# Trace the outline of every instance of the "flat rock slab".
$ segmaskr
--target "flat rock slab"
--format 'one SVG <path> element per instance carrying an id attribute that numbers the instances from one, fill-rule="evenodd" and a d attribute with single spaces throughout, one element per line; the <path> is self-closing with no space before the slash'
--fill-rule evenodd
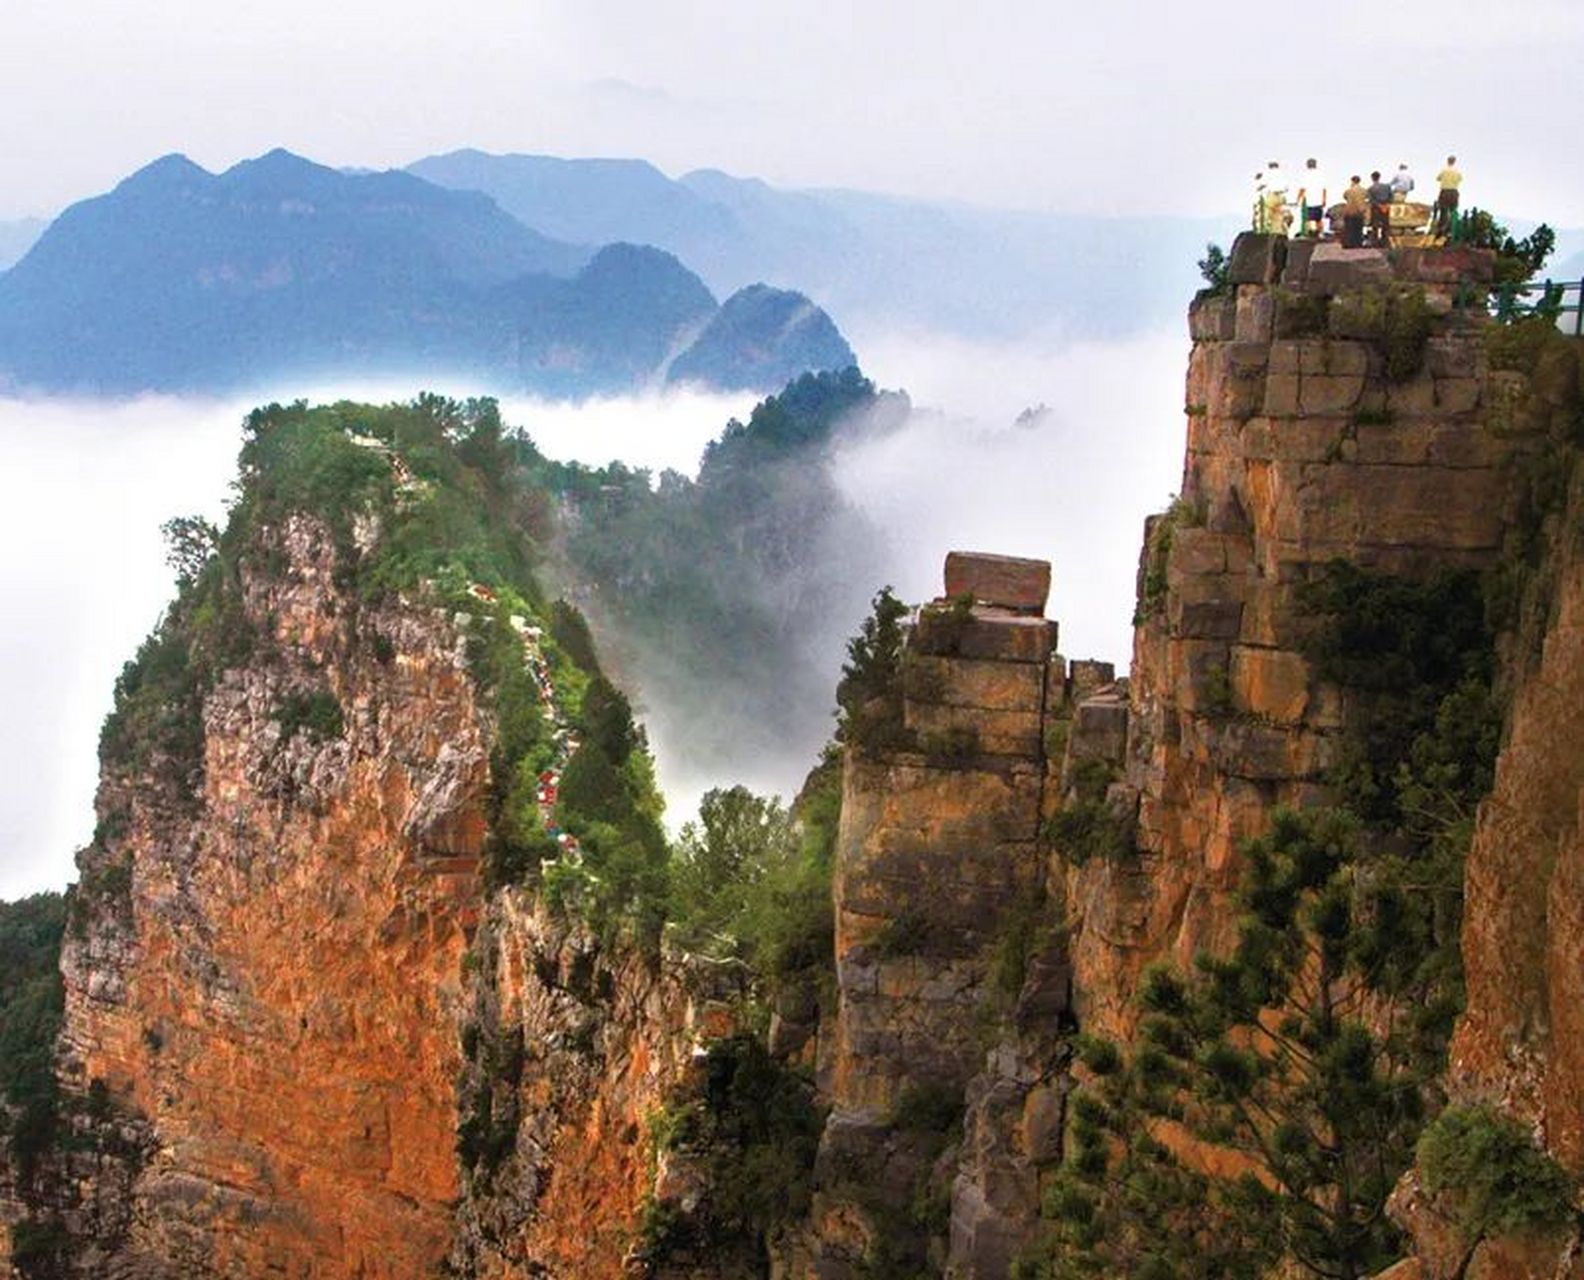
<path id="1" fill-rule="evenodd" d="M 1043 613 L 1050 590 L 1051 567 L 1048 561 L 966 552 L 955 551 L 948 553 L 945 564 L 945 592 L 948 597 L 971 596 L 976 603 L 1006 608 L 1022 613 L 1038 615 Z"/>
<path id="2" fill-rule="evenodd" d="M 1261 233 L 1243 232 L 1236 238 L 1229 256 L 1227 280 L 1233 285 L 1256 284 L 1270 284 L 1279 279 L 1286 260 L 1288 245 L 1287 237 Z"/>
<path id="3" fill-rule="evenodd" d="M 1346 249 L 1335 243 L 1322 243 L 1315 248 L 1308 264 L 1307 283 L 1311 290 L 1328 293 L 1390 282 L 1395 276 L 1385 250 L 1373 248 Z"/>

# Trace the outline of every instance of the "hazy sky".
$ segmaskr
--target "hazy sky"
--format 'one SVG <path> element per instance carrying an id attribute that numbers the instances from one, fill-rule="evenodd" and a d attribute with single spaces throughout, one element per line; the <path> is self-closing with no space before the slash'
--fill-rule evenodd
<path id="1" fill-rule="evenodd" d="M 795 185 L 845 185 L 1010 206 L 1080 210 L 1241 211 L 1254 166 L 1272 156 L 1292 165 L 1311 153 L 1337 170 L 1410 161 L 1426 171 L 1450 149 L 1462 155 L 1472 199 L 1510 215 L 1584 223 L 1584 171 L 1564 149 L 1575 130 L 1577 70 L 1584 55 L 1584 4 L 1577 0 L 1436 0 L 1341 0 L 1309 9 L 1217 0 L 1116 0 L 1096 6 L 1033 0 L 870 0 L 450 0 L 228 0 L 6 0 L 0 8 L 0 65 L 7 85 L 0 121 L 0 217 L 51 212 L 173 149 L 216 169 L 280 144 L 331 164 L 393 165 L 460 145 L 570 155 L 641 155 L 673 173 L 706 165 Z"/>

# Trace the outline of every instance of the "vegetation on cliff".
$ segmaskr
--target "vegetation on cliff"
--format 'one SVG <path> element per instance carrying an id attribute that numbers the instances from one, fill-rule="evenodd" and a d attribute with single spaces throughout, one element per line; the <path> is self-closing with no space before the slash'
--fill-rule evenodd
<path id="1" fill-rule="evenodd" d="M 1437 1108 L 1446 1048 L 1462 997 L 1460 957 L 1462 874 L 1476 804 L 1490 787 L 1501 721 L 1493 693 L 1494 651 L 1482 580 L 1470 573 L 1440 573 L 1420 581 L 1377 575 L 1338 562 L 1308 588 L 1314 625 L 1309 654 L 1323 678 L 1347 688 L 1354 703 L 1351 733 L 1331 779 L 1335 806 L 1275 814 L 1269 832 L 1244 847 L 1238 942 L 1228 956 L 1201 955 L 1190 974 L 1158 968 L 1144 982 L 1139 1037 L 1126 1054 L 1107 1044 L 1086 1044 L 1082 1057 L 1090 1083 L 1074 1101 L 1070 1154 L 1046 1201 L 1056 1225 L 1043 1255 L 1028 1259 L 1029 1274 L 1047 1276 L 1256 1277 L 1283 1255 L 1319 1277 L 1370 1275 L 1401 1253 L 1400 1233 L 1384 1213 L 1387 1196 L 1413 1158 L 1424 1124 Z M 1211 1165 L 1181 1156 L 1186 1136 L 1225 1152 Z"/>
<path id="2" fill-rule="evenodd" d="M 693 757 L 715 759 L 723 770 L 743 751 L 782 752 L 790 741 L 818 742 L 828 702 L 836 638 L 851 632 L 881 574 L 878 532 L 841 494 L 830 468 L 831 452 L 847 430 L 883 431 L 908 411 L 904 398 L 879 392 L 856 369 L 801 377 L 725 430 L 705 451 L 696 481 L 669 470 L 658 476 L 617 463 L 599 469 L 547 462 L 534 478 L 559 497 L 563 512 L 565 570 L 592 617 L 622 643 L 620 666 L 665 691 L 668 704 L 688 710 Z"/>
<path id="3" fill-rule="evenodd" d="M 66 913 L 65 899 L 59 894 L 40 894 L 12 903 L 0 903 L 0 1105 L 0 1130 L 8 1162 L 24 1182 L 31 1178 L 35 1161 L 53 1140 L 59 1101 L 53 1070 L 54 1046 L 62 1015 L 63 994 L 59 963 Z"/>

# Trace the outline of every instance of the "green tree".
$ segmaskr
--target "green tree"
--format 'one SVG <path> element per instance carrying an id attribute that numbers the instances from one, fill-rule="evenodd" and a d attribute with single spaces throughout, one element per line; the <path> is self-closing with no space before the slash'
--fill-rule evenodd
<path id="1" fill-rule="evenodd" d="M 880 750 L 898 743 L 902 735 L 903 696 L 902 689 L 902 654 L 907 608 L 887 585 L 873 598 L 871 614 L 847 645 L 848 658 L 837 687 L 838 717 L 837 740 L 863 750 Z"/>
<path id="2" fill-rule="evenodd" d="M 755 948 L 747 913 L 762 879 L 778 875 L 794 860 L 800 847 L 792 817 L 775 797 L 758 797 L 741 785 L 708 791 L 700 803 L 698 821 L 686 824 L 679 835 L 672 868 L 674 913 L 684 940 L 690 945 L 737 954 Z"/>
<path id="3" fill-rule="evenodd" d="M 166 521 L 160 528 L 166 543 L 166 563 L 175 572 L 179 586 L 185 587 L 193 585 L 219 549 L 219 532 L 212 523 L 200 516 L 179 516 Z"/>

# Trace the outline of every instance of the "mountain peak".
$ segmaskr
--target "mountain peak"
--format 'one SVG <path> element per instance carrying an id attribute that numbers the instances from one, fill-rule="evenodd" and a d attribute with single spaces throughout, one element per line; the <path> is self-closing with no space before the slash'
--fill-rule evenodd
<path id="1" fill-rule="evenodd" d="M 137 170 L 119 183 L 115 189 L 120 192 L 137 189 L 171 188 L 192 183 L 210 182 L 215 176 L 181 153 L 172 152 L 161 157 Z"/>

